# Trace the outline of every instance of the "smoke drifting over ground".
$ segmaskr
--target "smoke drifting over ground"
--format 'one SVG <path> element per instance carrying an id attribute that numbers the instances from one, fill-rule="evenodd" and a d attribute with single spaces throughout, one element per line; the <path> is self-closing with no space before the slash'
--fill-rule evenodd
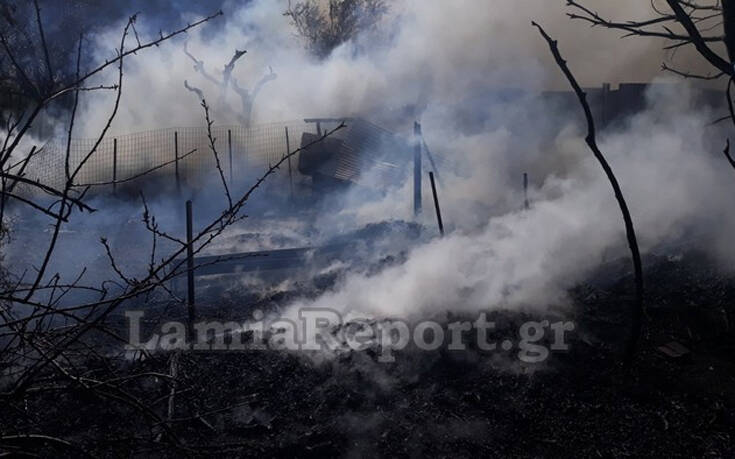
<path id="1" fill-rule="evenodd" d="M 732 322 L 735 317 L 734 171 L 721 153 L 732 124 L 712 122 L 726 114 L 722 96 L 660 74 L 661 43 L 644 39 L 619 40 L 615 33 L 590 29 L 564 16 L 566 0 L 386 0 L 391 9 L 377 32 L 358 35 L 321 60 L 309 54 L 284 15 L 286 0 L 134 1 L 109 5 L 83 44 L 92 62 L 114 56 L 127 12 L 143 10 L 135 29 L 143 43 L 221 7 L 224 15 L 189 33 L 125 58 L 121 108 L 95 159 L 72 186 L 60 167 L 71 102 L 63 99 L 46 119 L 57 131 L 53 145 L 37 125 L 21 146 L 47 145 L 27 176 L 57 170 L 65 193 L 33 193 L 34 204 L 8 200 L 0 234 L 0 323 L 0 455 L 66 456 L 327 456 L 486 457 L 733 456 L 735 399 Z M 645 318 L 639 331 L 632 306 L 632 266 L 622 216 L 607 179 L 586 144 L 581 111 L 531 20 L 544 25 L 584 87 L 613 83 L 613 90 L 591 90 L 589 100 L 598 122 L 598 142 L 619 181 L 629 207 L 643 257 Z M 73 137 L 98 136 L 113 108 L 113 92 L 83 91 Z M 347 118 L 347 126 L 277 169 L 239 208 L 238 200 L 282 154 L 316 138 L 312 117 Z M 590 0 L 584 3 L 617 20 L 651 18 L 651 2 L 636 0 Z M 250 90 L 250 101 L 206 78 L 184 51 L 184 46 L 218 81 L 236 49 L 248 51 L 236 64 L 231 83 Z M 422 212 L 414 216 L 414 121 L 420 122 L 424 139 Z M 434 169 L 446 233 L 440 237 L 427 174 Z M 199 96 L 184 87 L 184 81 L 207 96 L 215 126 L 208 139 Z M 95 184 L 83 198 L 94 213 L 69 205 L 67 189 L 75 196 L 81 182 Z M 703 70 L 684 46 L 676 54 L 677 68 Z M 167 158 L 175 162 L 129 182 L 126 178 Z M 215 136 L 224 167 L 216 171 L 208 141 Z M 65 207 L 73 211 L 68 222 L 43 212 Z M 112 67 L 89 85 L 118 81 Z M 63 1 L 39 0 L 47 16 Z M 77 139 L 69 161 L 93 141 Z M 524 202 L 523 177 L 527 172 L 529 205 Z M 321 122 L 322 133 L 338 124 L 334 120 Z M 633 350 L 619 366 L 621 349 Z M 198 151 L 180 163 L 180 153 Z"/>
<path id="2" fill-rule="evenodd" d="M 322 62 L 308 55 L 283 15 L 284 2 L 254 1 L 242 6 L 232 1 L 223 5 L 226 16 L 185 37 L 126 62 L 122 105 L 112 129 L 125 132 L 171 126 L 202 125 L 203 117 L 196 95 L 184 88 L 184 80 L 202 89 L 213 107 L 213 116 L 217 124 L 234 123 L 242 107 L 232 91 L 224 92 L 192 69 L 193 63 L 184 53 L 184 44 L 217 79 L 236 48 L 249 50 L 233 74 L 241 86 L 251 87 L 272 68 L 278 77 L 264 85 L 254 102 L 253 122 L 296 119 L 312 116 L 363 116 L 405 133 L 411 120 L 421 119 L 428 144 L 443 160 L 441 202 L 450 235 L 413 249 L 405 263 L 372 275 L 362 273 L 345 277 L 332 291 L 307 304 L 375 314 L 412 314 L 450 310 L 475 310 L 500 307 L 544 308 L 565 303 L 565 291 L 608 258 L 625 255 L 623 225 L 607 181 L 583 143 L 583 135 L 573 121 L 578 115 L 577 108 L 562 108 L 534 97 L 534 93 L 561 86 L 559 72 L 550 61 L 545 44 L 530 25 L 532 19 L 542 23 L 559 41 L 565 56 L 582 81 L 596 86 L 605 81 L 650 80 L 662 54 L 656 41 L 618 41 L 612 33 L 590 32 L 566 18 L 562 2 L 431 2 L 408 0 L 390 3 L 391 11 L 382 23 L 383 37 L 359 36 L 339 47 Z M 717 223 L 711 249 L 727 260 L 729 254 L 719 251 L 734 221 L 725 197 L 735 184 L 719 153 L 724 138 L 708 125 L 719 114 L 695 110 L 683 84 L 649 94 L 648 109 L 604 136 L 601 141 L 628 199 L 644 250 Z M 335 200 L 313 224 L 320 241 L 371 222 L 412 219 L 410 180 L 379 198 L 365 198 L 362 189 L 349 191 Z M 90 136 L 99 131 L 111 98 L 92 94 L 85 98 L 80 135 Z M 598 2 L 601 13 L 626 17 L 644 17 L 651 11 L 648 2 Z M 92 38 L 94 57 L 104 60 L 119 41 L 120 25 L 101 31 Z M 522 211 L 521 174 L 527 170 L 531 177 L 532 210 Z M 143 36 L 157 35 L 160 25 L 143 17 L 137 31 Z M 528 94 L 509 103 L 498 95 L 505 88 L 521 88 Z M 422 224 L 434 227 L 433 207 L 425 192 Z M 682 53 L 676 62 L 694 69 L 699 64 Z M 185 10 L 181 19 L 191 22 L 196 17 Z"/>
<path id="3" fill-rule="evenodd" d="M 446 186 L 441 190 L 445 219 L 456 229 L 450 236 L 413 249 L 406 264 L 389 268 L 375 276 L 351 276 L 334 292 L 301 306 L 313 306 L 380 315 L 433 314 L 444 310 L 471 311 L 509 307 L 514 308 L 539 309 L 566 304 L 565 291 L 604 262 L 627 255 L 621 217 L 608 184 L 577 129 L 570 126 L 541 151 L 520 150 L 508 132 L 511 127 L 476 136 L 458 136 L 447 148 L 466 153 L 459 161 L 467 161 L 473 174 L 448 175 Z M 731 174 L 719 152 L 717 129 L 708 126 L 713 114 L 693 112 L 686 94 L 679 88 L 649 94 L 649 108 L 603 138 L 600 145 L 610 159 L 628 199 L 644 253 L 652 249 L 668 254 L 667 245 L 694 234 L 698 245 L 709 239 L 711 253 L 725 261 L 733 255 L 724 251 L 732 228 L 732 216 L 727 197 L 735 188 Z M 510 182 L 515 178 L 520 184 L 520 172 L 510 159 L 522 155 L 531 170 L 536 159 L 547 155 L 557 159 L 559 167 L 545 170 L 532 194 L 533 204 L 530 211 L 522 211 L 521 193 Z M 405 188 L 387 197 L 380 213 L 376 202 L 366 205 L 373 215 L 407 216 L 410 190 Z M 427 200 L 425 222 L 430 226 L 434 217 Z M 472 145 L 476 144 L 482 153 L 472 157 Z M 407 203 L 398 213 L 395 203 Z"/>

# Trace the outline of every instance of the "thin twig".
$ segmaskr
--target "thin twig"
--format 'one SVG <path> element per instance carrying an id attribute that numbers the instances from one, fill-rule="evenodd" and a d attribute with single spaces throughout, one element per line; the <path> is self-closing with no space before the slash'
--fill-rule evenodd
<path id="1" fill-rule="evenodd" d="M 232 208 L 232 199 L 223 169 L 222 169 L 218 153 L 216 147 L 216 140 L 213 136 L 212 129 L 213 122 L 210 117 L 209 107 L 208 106 L 205 99 L 202 99 L 201 105 L 204 111 L 207 128 L 207 135 L 209 142 L 209 146 L 215 159 L 215 164 L 220 176 L 228 203 L 228 208 Z"/>

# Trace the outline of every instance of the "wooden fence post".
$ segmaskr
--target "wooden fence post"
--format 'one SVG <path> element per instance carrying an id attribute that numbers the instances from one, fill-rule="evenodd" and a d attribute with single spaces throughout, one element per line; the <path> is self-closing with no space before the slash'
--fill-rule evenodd
<path id="1" fill-rule="evenodd" d="M 190 339 L 194 339 L 195 304 L 194 301 L 195 294 L 194 283 L 194 266 L 193 243 L 192 244 L 193 234 L 192 200 L 186 200 L 186 215 L 187 249 L 187 294 L 188 316 L 188 331 Z"/>

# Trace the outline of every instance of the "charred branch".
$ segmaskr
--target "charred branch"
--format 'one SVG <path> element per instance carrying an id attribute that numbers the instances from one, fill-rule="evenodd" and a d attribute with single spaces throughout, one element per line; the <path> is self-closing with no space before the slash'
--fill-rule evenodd
<path id="1" fill-rule="evenodd" d="M 652 4 L 653 9 L 659 17 L 638 21 L 634 20 L 617 22 L 603 17 L 580 2 L 573 0 L 568 0 L 567 5 L 575 11 L 567 14 L 571 19 L 583 21 L 593 26 L 603 27 L 624 32 L 623 37 L 638 36 L 660 38 L 670 42 L 664 49 L 675 49 L 682 46 L 693 46 L 720 74 L 733 75 L 732 66 L 712 49 L 710 45 L 724 42 L 730 51 L 732 22 L 729 1 L 723 1 L 722 5 L 716 4 L 701 5 L 697 3 L 678 0 L 665 0 L 671 12 L 660 11 Z M 704 79 L 715 79 L 719 76 L 696 76 L 688 72 L 674 70 L 664 64 L 663 69 L 684 77 Z M 703 35 L 703 32 L 718 28 L 724 23 L 725 35 Z M 674 30 L 675 25 L 681 26 L 683 33 Z"/>
<path id="2" fill-rule="evenodd" d="M 597 144 L 595 124 L 591 109 L 587 101 L 586 95 L 579 84 L 560 53 L 557 42 L 551 38 L 539 24 L 533 22 L 533 26 L 535 26 L 546 41 L 557 64 L 576 94 L 583 110 L 587 124 L 587 132 L 586 143 L 601 166 L 612 187 L 623 217 L 629 247 L 631 252 L 635 283 L 635 300 L 631 316 L 632 322 L 632 330 L 625 349 L 624 362 L 628 367 L 633 361 L 642 329 L 642 321 L 644 312 L 643 299 L 643 278 L 641 257 L 632 218 L 618 181 L 612 169 Z"/>

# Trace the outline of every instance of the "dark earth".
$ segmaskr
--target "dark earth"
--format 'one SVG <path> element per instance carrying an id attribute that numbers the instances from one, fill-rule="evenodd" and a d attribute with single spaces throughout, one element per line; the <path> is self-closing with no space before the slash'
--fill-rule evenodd
<path id="1" fill-rule="evenodd" d="M 622 344 L 629 330 L 628 305 L 632 299 L 632 278 L 623 259 L 571 291 L 577 330 L 571 334 L 571 351 L 553 354 L 543 365 L 522 365 L 514 359 L 475 351 L 398 352 L 395 364 L 377 363 L 374 350 L 349 353 L 324 361 L 279 351 L 218 352 L 188 352 L 178 355 L 175 404 L 168 430 L 161 423 L 167 414 L 172 353 L 159 352 L 139 361 L 93 359 L 86 361 L 89 378 L 119 377 L 93 393 L 78 384 L 78 390 L 57 392 L 51 380 L 45 389 L 27 393 L 23 399 L 6 400 L 0 414 L 2 436 L 21 435 L 0 447 L 4 455 L 38 454 L 49 457 L 189 457 L 224 455 L 240 457 L 368 457 L 480 457 L 733 457 L 735 434 L 735 331 L 730 325 L 735 317 L 735 279 L 719 274 L 707 257 L 691 249 L 675 257 L 651 257 L 646 261 L 647 313 L 643 337 L 634 363 L 629 369 L 620 364 Z M 238 296 L 236 292 L 206 311 L 210 317 L 247 319 L 233 316 Z M 274 308 L 305 292 L 279 292 L 251 301 L 257 307 Z M 512 331 L 518 322 L 534 317 L 516 312 L 502 311 L 493 313 L 502 326 Z M 666 355 L 658 347 L 674 341 L 688 350 L 681 356 Z M 69 442 L 21 436 L 33 432 Z"/>

